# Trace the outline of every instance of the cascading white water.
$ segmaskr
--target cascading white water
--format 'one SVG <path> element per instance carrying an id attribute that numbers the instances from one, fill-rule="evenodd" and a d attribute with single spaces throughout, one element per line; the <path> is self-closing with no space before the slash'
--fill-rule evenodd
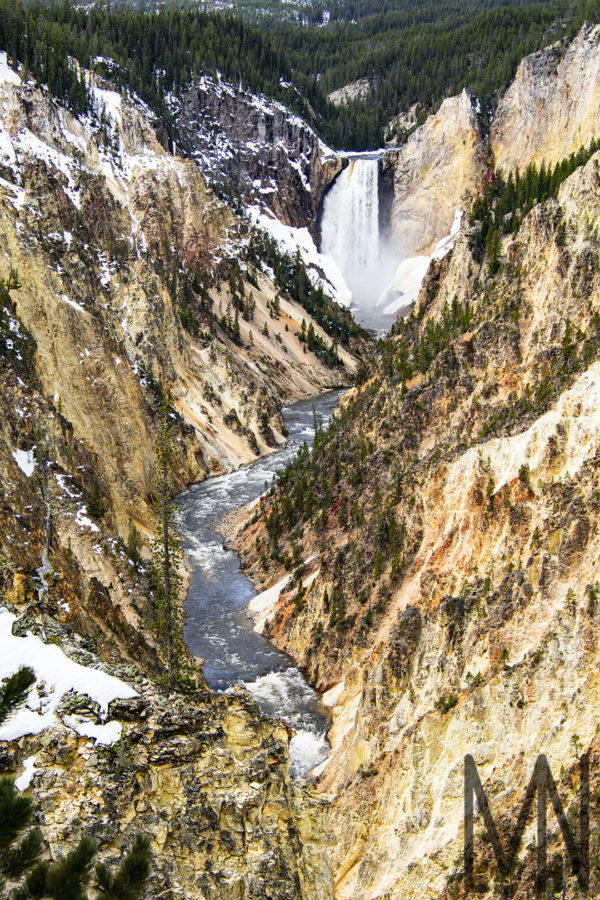
<path id="1" fill-rule="evenodd" d="M 370 325 L 378 324 L 382 314 L 375 307 L 378 298 L 390 278 L 390 268 L 381 251 L 379 229 L 379 156 L 349 157 L 349 164 L 339 176 L 325 198 L 321 223 L 321 252 L 335 260 L 340 268 L 352 293 L 353 306 L 359 319 Z"/>

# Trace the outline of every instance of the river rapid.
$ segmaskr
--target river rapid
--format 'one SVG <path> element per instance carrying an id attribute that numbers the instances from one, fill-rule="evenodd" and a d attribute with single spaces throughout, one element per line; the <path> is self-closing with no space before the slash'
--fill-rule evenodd
<path id="1" fill-rule="evenodd" d="M 314 436 L 314 410 L 326 425 L 343 391 L 335 391 L 313 399 L 293 404 L 283 410 L 289 436 L 286 448 L 230 473 L 209 479 L 191 487 L 180 496 L 181 532 L 190 579 L 186 605 L 185 639 L 193 654 L 206 660 L 203 671 L 209 687 L 217 691 L 227 691 L 240 684 L 250 691 L 260 708 L 266 715 L 284 720 L 296 733 L 291 742 L 290 750 L 293 772 L 300 777 L 325 759 L 329 750 L 324 735 L 330 721 L 319 699 L 290 658 L 273 647 L 264 637 L 253 631 L 253 622 L 247 610 L 248 604 L 257 593 L 252 582 L 241 572 L 238 554 L 223 546 L 223 539 L 216 529 L 218 521 L 227 513 L 256 499 L 270 484 L 275 473 L 294 457 L 305 440 L 311 446 Z"/>

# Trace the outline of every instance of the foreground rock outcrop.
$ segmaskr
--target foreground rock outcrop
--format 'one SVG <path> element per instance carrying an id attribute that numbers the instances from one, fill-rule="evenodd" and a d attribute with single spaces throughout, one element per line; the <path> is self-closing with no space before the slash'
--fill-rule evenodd
<path id="1" fill-rule="evenodd" d="M 39 734 L 1 743 L 1 771 L 19 774 L 25 760 L 32 773 L 29 783 L 36 801 L 36 820 L 49 846 L 50 858 L 57 859 L 74 848 L 84 834 L 98 840 L 100 858 L 111 862 L 117 859 L 140 830 L 152 839 L 153 865 L 147 897 L 194 897 L 203 900 L 260 897 L 294 900 L 332 897 L 331 882 L 324 846 L 324 804 L 310 787 L 289 780 L 289 733 L 284 725 L 265 720 L 247 693 L 225 697 L 202 691 L 188 698 L 161 692 L 131 664 L 107 667 L 136 696 L 113 701 L 103 716 L 85 694 L 70 693 L 61 699 L 56 724 Z M 34 609 L 17 618 L 12 633 L 39 633 L 51 638 L 79 665 L 107 672 L 91 651 L 90 644 L 49 620 L 37 623 Z M 108 743 L 101 735 L 114 726 L 119 734 L 118 742 Z"/>

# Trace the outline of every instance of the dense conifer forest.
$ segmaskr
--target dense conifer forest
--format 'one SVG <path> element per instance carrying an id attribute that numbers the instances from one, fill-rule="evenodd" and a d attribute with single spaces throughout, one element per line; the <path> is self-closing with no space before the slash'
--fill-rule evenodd
<path id="1" fill-rule="evenodd" d="M 242 6 L 240 15 L 182 6 L 167 6 L 152 14 L 125 5 L 80 7 L 66 2 L 41 6 L 1 0 L 0 5 L 0 49 L 6 49 L 11 60 L 22 62 L 41 83 L 79 112 L 87 107 L 86 91 L 67 59 L 71 56 L 87 67 L 107 68 L 116 85 L 133 89 L 164 119 L 169 119 L 164 95 L 181 89 L 201 73 L 221 73 L 227 80 L 286 103 L 307 118 L 323 138 L 336 148 L 360 150 L 382 146 L 385 125 L 399 112 L 418 102 L 424 110 L 433 109 L 444 98 L 465 88 L 481 99 L 483 115 L 509 83 L 522 56 L 551 42 L 570 39 L 585 20 L 600 20 L 600 0 L 514 0 L 510 4 L 492 0 L 441 0 L 373 0 L 339 0 L 327 5 L 328 23 L 323 26 L 324 6 L 318 2 L 304 8 L 301 24 L 278 19 L 273 4 L 264 9 Z M 331 91 L 364 76 L 370 81 L 369 95 L 342 107 L 336 107 L 326 99 Z"/>

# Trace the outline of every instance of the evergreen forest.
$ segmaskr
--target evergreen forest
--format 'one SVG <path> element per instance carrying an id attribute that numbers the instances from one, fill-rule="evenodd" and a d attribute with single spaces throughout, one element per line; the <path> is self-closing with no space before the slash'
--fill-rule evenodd
<path id="1" fill-rule="evenodd" d="M 0 0 L 0 46 L 12 62 L 21 62 L 34 77 L 78 113 L 86 111 L 89 100 L 70 58 L 109 76 L 121 90 L 133 89 L 169 125 L 167 97 L 192 83 L 201 74 L 219 74 L 234 84 L 283 102 L 305 117 L 325 141 L 336 149 L 361 150 L 382 146 L 386 125 L 399 113 L 418 103 L 422 113 L 436 108 L 441 100 L 466 88 L 478 99 L 484 116 L 513 77 L 521 57 L 552 42 L 563 48 L 585 21 L 600 21 L 600 0 L 514 0 L 508 3 L 497 0 L 395 0 L 335 0 L 333 4 L 312 3 L 298 10 L 295 18 L 277 14 L 278 4 L 243 4 L 230 10 L 212 11 L 186 4 L 165 5 L 152 12 L 125 4 L 81 6 L 65 2 L 44 5 Z M 341 107 L 327 100 L 331 91 L 361 78 L 368 78 L 368 94 Z"/>

